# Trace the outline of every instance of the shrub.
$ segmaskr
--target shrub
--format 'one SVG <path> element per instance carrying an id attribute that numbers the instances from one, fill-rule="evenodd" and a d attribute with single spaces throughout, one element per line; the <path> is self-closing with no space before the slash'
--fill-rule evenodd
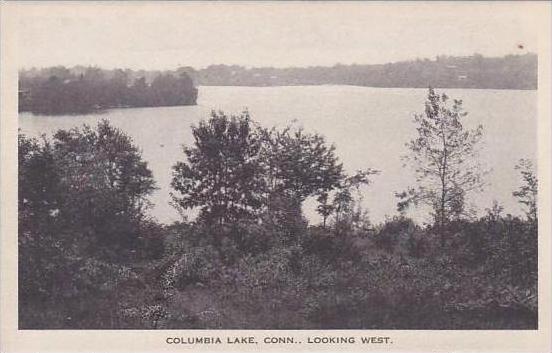
<path id="1" fill-rule="evenodd" d="M 408 251 L 407 247 L 412 246 L 412 252 L 419 246 L 421 247 L 421 244 L 412 244 L 415 240 L 411 240 L 411 245 L 407 244 L 408 240 L 412 238 L 414 233 L 418 229 L 411 219 L 400 216 L 396 216 L 391 219 L 376 227 L 374 238 L 374 242 L 376 246 L 390 253 L 394 252 L 399 245 L 402 251 Z"/>
<path id="2" fill-rule="evenodd" d="M 195 247 L 188 249 L 174 258 L 172 264 L 164 274 L 164 280 L 167 285 L 173 286 L 178 289 L 183 289 L 190 284 L 203 283 L 209 283 L 218 273 L 221 263 L 218 251 L 213 246 L 207 246 L 203 247 Z"/>

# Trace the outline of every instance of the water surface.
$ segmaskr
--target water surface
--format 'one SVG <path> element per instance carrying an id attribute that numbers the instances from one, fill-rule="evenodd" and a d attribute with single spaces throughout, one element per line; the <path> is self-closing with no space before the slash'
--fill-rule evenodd
<path id="1" fill-rule="evenodd" d="M 405 143 L 415 136 L 415 126 L 412 120 L 413 114 L 423 112 L 427 90 L 396 88 L 390 89 L 347 86 L 227 87 L 201 86 L 199 90 L 198 106 L 116 109 L 105 113 L 80 116 L 39 116 L 28 113 L 20 113 L 20 127 L 23 133 L 35 136 L 45 133 L 49 135 L 58 129 L 68 129 L 85 123 L 92 125 L 102 119 L 109 119 L 112 124 L 126 131 L 143 151 L 143 156 L 152 170 L 159 189 L 151 198 L 155 205 L 151 212 L 159 221 L 170 222 L 181 218 L 169 203 L 171 167 L 176 161 L 184 159 L 181 144 L 191 145 L 193 141 L 190 126 L 207 117 L 212 109 L 238 113 L 247 107 L 253 119 L 265 126 L 282 126 L 291 123 L 322 134 L 336 146 L 338 155 L 348 171 L 370 167 L 381 171 L 370 186 L 364 189 L 363 206 L 368 210 L 371 221 L 378 222 L 397 213 L 394 192 L 403 190 L 414 182 L 413 173 L 404 168 L 400 157 L 407 152 Z M 503 205 L 506 213 L 519 214 L 523 211 L 511 194 L 521 183 L 514 166 L 520 158 L 536 159 L 537 147 L 537 91 L 457 89 L 445 89 L 437 92 L 445 91 L 450 97 L 463 100 L 465 109 L 469 113 L 464 124 L 470 128 L 482 123 L 484 132 L 480 155 L 481 162 L 488 170 L 485 191 L 470 196 L 469 200 L 480 213 L 496 200 Z M 306 205 L 305 212 L 312 221 L 317 221 L 311 202 Z M 428 220 L 424 211 L 410 213 L 420 221 Z"/>

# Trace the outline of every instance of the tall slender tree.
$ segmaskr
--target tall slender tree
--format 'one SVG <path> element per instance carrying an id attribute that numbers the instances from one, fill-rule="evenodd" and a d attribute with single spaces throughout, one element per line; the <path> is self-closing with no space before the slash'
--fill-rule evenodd
<path id="1" fill-rule="evenodd" d="M 417 186 L 396 195 L 401 199 L 398 205 L 399 211 L 404 211 L 411 203 L 418 204 L 424 204 L 432 208 L 435 223 L 441 230 L 441 235 L 444 226 L 450 221 L 464 216 L 466 197 L 469 192 L 482 188 L 482 170 L 478 162 L 477 146 L 481 139 L 483 130 L 481 124 L 472 130 L 463 128 L 462 120 L 467 114 L 463 109 L 461 100 L 451 99 L 445 94 L 438 95 L 431 87 L 425 103 L 425 114 L 415 114 L 414 119 L 418 136 L 406 144 L 410 153 L 403 158 L 412 167 L 415 173 Z"/>
<path id="2" fill-rule="evenodd" d="M 518 190 L 513 192 L 513 196 L 517 198 L 520 204 L 524 205 L 527 219 L 532 222 L 537 222 L 538 180 L 534 170 L 533 163 L 528 159 L 521 159 L 515 167 L 515 169 L 520 171 L 523 183 Z"/>

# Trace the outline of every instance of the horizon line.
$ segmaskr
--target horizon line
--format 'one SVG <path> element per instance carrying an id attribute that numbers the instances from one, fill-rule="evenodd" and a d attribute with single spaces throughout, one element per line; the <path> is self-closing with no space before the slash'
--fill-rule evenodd
<path id="1" fill-rule="evenodd" d="M 247 70 L 258 69 L 297 69 L 320 68 L 330 68 L 338 66 L 381 66 L 385 65 L 421 61 L 431 61 L 435 62 L 439 57 L 454 58 L 469 58 L 479 56 L 489 59 L 504 58 L 512 56 L 516 57 L 532 55 L 538 58 L 538 54 L 534 52 L 528 51 L 524 53 L 514 54 L 505 54 L 501 56 L 486 56 L 476 52 L 469 55 L 452 55 L 440 54 L 436 55 L 432 58 L 424 57 L 425 58 L 418 57 L 411 59 L 383 62 L 385 63 L 354 63 L 346 64 L 337 62 L 332 65 L 320 65 L 298 66 L 285 66 L 281 67 L 275 66 L 251 66 L 242 64 L 228 63 L 223 63 L 211 64 L 199 68 L 189 65 L 178 64 L 175 68 L 154 69 L 138 68 L 107 66 L 103 66 L 96 64 L 75 64 L 70 66 L 61 64 L 56 65 L 23 67 L 18 68 L 18 72 L 29 71 L 34 69 L 39 70 L 58 67 L 73 68 L 81 66 L 87 68 L 97 68 L 105 70 L 120 70 L 143 71 L 170 71 L 177 70 L 181 68 L 191 68 L 197 71 L 204 70 L 214 66 L 236 66 L 244 68 Z"/>

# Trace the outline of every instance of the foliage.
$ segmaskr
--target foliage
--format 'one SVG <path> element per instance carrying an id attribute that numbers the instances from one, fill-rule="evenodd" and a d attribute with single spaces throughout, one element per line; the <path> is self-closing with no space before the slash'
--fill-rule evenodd
<path id="1" fill-rule="evenodd" d="M 238 116 L 227 116 L 222 112 L 217 113 L 213 111 L 209 120 L 200 122 L 198 126 L 192 128 L 194 139 L 194 147 L 184 147 L 184 152 L 187 158 L 187 162 L 178 162 L 173 168 L 173 175 L 172 186 L 178 194 L 173 194 L 173 199 L 177 205 L 184 209 L 200 207 L 200 217 L 207 222 L 222 225 L 246 217 L 252 217 L 261 208 L 261 202 L 259 190 L 263 188 L 261 175 L 261 168 L 259 160 L 260 140 L 251 128 L 249 114 L 245 112 Z"/>
<path id="2" fill-rule="evenodd" d="M 361 205 L 363 199 L 360 187 L 371 184 L 370 176 L 379 174 L 379 171 L 370 168 L 365 170 L 359 170 L 354 174 L 349 176 L 345 176 L 341 181 L 334 194 L 331 207 L 329 209 L 323 202 L 317 210 L 323 217 L 323 224 L 325 227 L 325 215 L 335 214 L 335 226 L 337 231 L 353 232 L 360 228 L 369 226 L 369 220 Z"/>
<path id="3" fill-rule="evenodd" d="M 349 234 L 345 235 L 337 233 L 325 227 L 316 226 L 309 228 L 307 233 L 301 238 L 301 244 L 303 251 L 306 255 L 314 255 L 320 259 L 323 263 L 331 262 L 355 260 L 360 256 L 358 247 L 355 244 L 355 239 L 353 234 Z"/>
<path id="4" fill-rule="evenodd" d="M 452 106 L 449 106 L 449 98 L 446 94 L 439 95 L 430 87 L 425 107 L 425 114 L 415 114 L 414 120 L 417 125 L 418 136 L 407 144 L 411 153 L 404 158 L 415 170 L 417 186 L 397 195 L 401 200 L 398 205 L 399 211 L 403 211 L 410 203 L 429 205 L 432 209 L 436 224 L 443 227 L 452 220 L 458 219 L 465 215 L 465 200 L 468 193 L 482 187 L 481 174 L 481 169 L 477 162 L 477 152 L 476 147 L 482 136 L 482 125 L 473 130 L 464 129 L 461 119 L 467 115 L 462 108 L 462 100 L 453 100 Z"/>
<path id="5" fill-rule="evenodd" d="M 95 254 L 101 253 L 110 259 L 123 258 L 130 255 L 129 251 L 136 250 L 140 240 L 137 236 L 140 225 L 145 218 L 145 212 L 149 205 L 147 198 L 155 189 L 153 177 L 145 162 L 141 160 L 140 151 L 133 145 L 130 138 L 104 120 L 100 122 L 95 130 L 85 125 L 82 129 L 60 130 L 53 136 L 52 147 L 56 169 L 60 176 L 59 182 L 62 189 L 60 194 L 63 198 L 63 207 L 59 209 L 58 217 L 69 222 L 81 234 L 89 233 L 88 240 L 88 250 Z"/>
<path id="6" fill-rule="evenodd" d="M 344 178 L 342 165 L 335 154 L 335 146 L 327 144 L 323 136 L 316 134 L 307 133 L 302 129 L 293 129 L 289 126 L 280 131 L 274 129 L 260 129 L 259 133 L 262 138 L 263 146 L 261 153 L 266 175 L 269 198 L 275 195 L 284 195 L 291 200 L 296 200 L 300 203 L 309 196 L 313 196 L 331 190 L 339 185 L 340 181 Z"/>
<path id="7" fill-rule="evenodd" d="M 447 223 L 421 226 L 403 215 L 388 218 L 381 224 L 371 225 L 360 206 L 361 189 L 377 171 L 369 169 L 347 176 L 333 151 L 321 136 L 300 131 L 254 128 L 247 113 L 232 117 L 217 113 L 194 128 L 195 146 L 186 149 L 187 161 L 176 164 L 173 182 L 181 206 L 202 208 L 200 218 L 162 225 L 147 217 L 148 197 L 155 188 L 152 176 L 138 149 L 123 132 L 102 121 L 97 127 L 57 131 L 52 139 L 19 137 L 19 328 L 172 329 L 536 329 L 538 321 L 538 227 L 535 221 L 506 215 L 496 201 L 480 219 L 451 218 Z M 333 215 L 334 223 L 310 227 L 300 211 L 303 199 L 317 196 L 326 218 Z M 529 171 L 517 196 L 525 201 L 536 195 L 536 179 Z M 436 246 L 436 239 L 443 231 L 450 235 L 442 247 Z M 311 180 L 307 170 L 318 176 Z"/>
<path id="8" fill-rule="evenodd" d="M 195 247 L 186 249 L 186 252 L 179 255 L 164 275 L 167 284 L 183 290 L 187 285 L 200 283 L 208 281 L 214 277 L 221 265 L 217 250 L 210 245 L 205 247 Z"/>
<path id="9" fill-rule="evenodd" d="M 189 76 L 183 72 L 176 74 L 169 73 L 163 74 L 158 74 L 148 83 L 144 77 L 135 77 L 133 82 L 131 78 L 132 71 L 118 69 L 110 71 L 92 67 L 75 69 L 71 70 L 61 66 L 35 71 L 25 71 L 20 74 L 19 84 L 20 96 L 19 111 L 30 111 L 37 114 L 57 115 L 62 114 L 84 114 L 104 109 L 127 107 L 171 106 L 180 105 L 195 105 L 198 92 Z"/>
<path id="10" fill-rule="evenodd" d="M 281 130 L 258 127 L 253 129 L 253 124 L 247 111 L 238 116 L 227 117 L 223 112 L 212 112 L 211 117 L 192 129 L 195 140 L 194 147 L 184 147 L 187 162 L 178 162 L 173 168 L 172 188 L 177 192 L 173 196 L 175 203 L 182 209 L 200 208 L 200 218 L 203 222 L 220 226 L 246 219 L 256 219 L 290 231 L 288 235 L 296 234 L 302 226 L 303 221 L 301 209 L 302 202 L 308 197 L 323 194 L 337 188 L 351 188 L 355 184 L 367 183 L 367 176 L 373 171 L 359 172 L 356 176 L 348 177 L 344 174 L 335 154 L 335 147 L 327 144 L 322 135 L 306 133 L 301 129 L 285 128 Z M 293 230 L 292 224 L 299 228 Z"/>
<path id="11" fill-rule="evenodd" d="M 397 246 L 401 245 L 407 249 L 409 253 L 419 252 L 419 244 L 414 244 L 415 240 L 413 240 L 414 234 L 417 228 L 414 222 L 410 219 L 401 216 L 399 217 L 394 217 L 388 220 L 383 224 L 376 227 L 374 237 L 374 241 L 376 246 L 383 249 L 387 252 L 391 253 L 395 251 Z M 407 244 L 400 244 L 405 242 L 404 241 L 410 242 Z"/>
<path id="12" fill-rule="evenodd" d="M 266 211 L 263 216 L 263 221 L 273 225 L 289 239 L 297 239 L 297 235 L 304 231 L 307 222 L 303 218 L 301 209 L 303 201 L 309 197 L 317 197 L 319 201 L 330 192 L 340 187 L 346 177 L 343 171 L 343 167 L 335 153 L 335 146 L 328 144 L 323 136 L 316 133 L 309 133 L 300 128 L 296 129 L 290 125 L 281 130 L 274 128 L 266 129 L 259 126 L 258 130 L 263 143 L 260 151 L 265 183 L 265 197 Z M 332 207 L 328 214 L 334 211 Z"/>
<path id="13" fill-rule="evenodd" d="M 161 236 L 159 227 L 146 218 L 147 196 L 155 189 L 151 172 L 128 136 L 104 121 L 94 129 L 85 126 L 81 129 L 59 130 L 51 140 L 45 137 L 40 141 L 19 135 L 19 297 L 22 315 L 30 314 L 38 302 L 57 307 L 65 302 L 109 292 L 132 273 L 124 262 L 150 259 L 161 255 Z M 70 324 L 63 319 L 58 325 Z M 34 324 L 25 320 L 22 326 Z M 80 311 L 79 304 L 73 310 Z"/>
<path id="14" fill-rule="evenodd" d="M 527 219 L 533 222 L 538 222 L 537 213 L 538 179 L 535 173 L 532 162 L 527 159 L 521 159 L 515 167 L 516 170 L 519 170 L 522 177 L 523 183 L 518 190 L 513 192 L 513 196 L 517 198 L 520 203 L 525 206 Z"/>

